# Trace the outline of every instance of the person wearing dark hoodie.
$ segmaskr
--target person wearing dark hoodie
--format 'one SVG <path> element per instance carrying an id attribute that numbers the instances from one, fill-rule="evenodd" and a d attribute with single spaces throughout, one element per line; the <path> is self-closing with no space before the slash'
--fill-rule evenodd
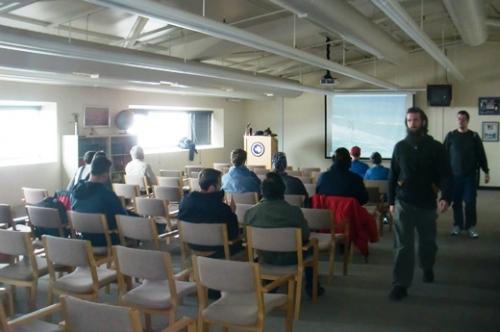
<path id="1" fill-rule="evenodd" d="M 206 168 L 199 173 L 199 183 L 201 191 L 194 191 L 185 196 L 181 203 L 179 208 L 178 219 L 184 221 L 192 223 L 224 223 L 227 225 L 228 237 L 230 241 L 239 237 L 239 228 L 234 203 L 230 206 L 224 203 L 224 192 L 221 188 L 221 172 L 211 168 Z M 210 257 L 215 258 L 224 258 L 224 250 L 222 246 L 209 246 L 189 245 L 193 250 L 215 251 Z M 238 243 L 230 247 L 231 254 L 235 254 L 242 249 L 241 245 Z"/>
<path id="2" fill-rule="evenodd" d="M 90 177 L 88 181 L 79 181 L 72 192 L 71 197 L 71 206 L 73 211 L 88 213 L 101 213 L 106 216 L 109 230 L 117 230 L 115 215 L 127 215 L 126 211 L 117 195 L 106 186 L 109 181 L 109 173 L 111 165 L 111 161 L 105 157 L 101 156 L 93 159 L 91 166 Z M 93 246 L 106 246 L 104 235 L 83 233 L 82 237 L 87 240 L 90 240 Z M 119 240 L 116 234 L 111 234 L 111 239 L 113 244 L 118 244 Z"/>
<path id="3" fill-rule="evenodd" d="M 351 163 L 351 158 L 349 152 L 346 148 L 342 147 L 336 150 L 333 158 L 333 164 L 328 171 L 321 173 L 318 179 L 316 187 L 316 193 L 323 195 L 348 197 L 352 197 L 357 199 L 360 205 L 365 205 L 368 201 L 368 193 L 364 185 L 363 179 L 358 175 L 349 170 Z"/>

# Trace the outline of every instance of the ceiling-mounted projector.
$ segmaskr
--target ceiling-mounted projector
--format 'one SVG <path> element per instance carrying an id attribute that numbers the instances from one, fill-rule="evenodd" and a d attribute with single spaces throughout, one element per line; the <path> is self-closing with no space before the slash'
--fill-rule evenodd
<path id="1" fill-rule="evenodd" d="M 331 76 L 330 71 L 326 71 L 328 72 L 320 79 L 320 84 L 323 86 L 331 86 L 335 84 L 336 83 L 336 79 L 335 78 Z"/>

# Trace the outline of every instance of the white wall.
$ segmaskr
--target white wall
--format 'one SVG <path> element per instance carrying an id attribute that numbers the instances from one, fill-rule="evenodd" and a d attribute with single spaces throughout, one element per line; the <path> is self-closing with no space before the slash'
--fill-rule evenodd
<path id="1" fill-rule="evenodd" d="M 487 96 L 500 96 L 500 67 L 497 62 L 500 57 L 500 48 L 497 43 L 489 43 L 475 48 L 461 46 L 449 49 L 447 54 L 467 78 L 465 82 L 448 81 L 453 85 L 453 98 L 451 107 L 440 108 L 428 107 L 425 92 L 417 92 L 415 104 L 425 110 L 429 117 L 430 134 L 442 142 L 447 132 L 456 127 L 456 112 L 460 109 L 467 109 L 471 115 L 470 128 L 481 133 L 481 122 L 486 121 L 500 121 L 500 116 L 479 116 L 477 111 L 478 97 Z M 284 99 L 284 111 L 279 101 L 271 102 L 246 101 L 246 121 L 251 122 L 254 128 L 284 128 L 284 135 L 278 137 L 289 159 L 289 163 L 295 167 L 306 166 L 318 166 L 326 169 L 330 164 L 330 160 L 324 159 L 324 96 L 307 94 L 294 99 Z M 357 69 L 384 79 L 390 80 L 402 86 L 411 88 L 424 87 L 428 84 L 446 83 L 446 77 L 442 68 L 423 52 L 413 54 L 401 64 L 397 66 L 379 62 L 376 66 L 372 63 L 356 66 Z M 491 179 L 489 186 L 500 186 L 500 143 L 484 143 L 489 162 Z M 338 88 L 361 88 L 360 83 L 341 77 L 342 85 Z M 304 83 L 317 83 L 323 72 L 306 76 Z"/>
<path id="2" fill-rule="evenodd" d="M 231 149 L 243 146 L 244 121 L 243 116 L 243 103 L 228 102 L 221 98 L 207 98 L 138 92 L 98 88 L 87 88 L 56 86 L 9 82 L 0 82 L 0 100 L 11 100 L 53 102 L 57 103 L 59 150 L 61 145 L 60 140 L 62 135 L 73 134 L 74 129 L 72 113 L 79 113 L 80 124 L 83 118 L 83 109 L 85 105 L 108 106 L 112 114 L 112 124 L 115 114 L 131 105 L 153 105 L 195 107 L 218 109 L 223 109 L 224 147 L 210 150 L 201 150 L 192 163 L 209 166 L 214 162 L 228 162 Z M 68 179 L 62 174 L 61 155 L 55 163 L 17 166 L 13 167 L 0 167 L 0 183 L 2 184 L 0 192 L 0 202 L 18 206 L 22 197 L 21 186 L 45 188 L 52 192 L 66 185 Z M 148 155 L 145 160 L 152 164 L 153 169 L 157 172 L 160 168 L 177 169 L 182 168 L 189 163 L 187 151 Z M 97 135 L 118 134 L 116 128 L 96 129 Z M 81 134 L 88 134 L 88 129 L 82 129 Z M 9 144 L 8 141 L 1 144 Z"/>

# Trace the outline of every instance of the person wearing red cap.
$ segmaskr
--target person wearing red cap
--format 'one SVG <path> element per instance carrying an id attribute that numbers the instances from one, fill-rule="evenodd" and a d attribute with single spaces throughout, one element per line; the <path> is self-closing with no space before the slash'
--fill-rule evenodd
<path id="1" fill-rule="evenodd" d="M 362 178 L 364 178 L 365 174 L 369 168 L 369 166 L 365 163 L 359 160 L 361 155 L 361 150 L 359 146 L 353 146 L 351 149 L 350 154 L 352 158 L 350 171 L 353 172 L 358 175 Z"/>

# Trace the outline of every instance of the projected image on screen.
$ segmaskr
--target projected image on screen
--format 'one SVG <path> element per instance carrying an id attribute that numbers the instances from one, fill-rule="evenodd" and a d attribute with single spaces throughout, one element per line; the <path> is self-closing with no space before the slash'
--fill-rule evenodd
<path id="1" fill-rule="evenodd" d="M 394 145 L 406 135 L 406 128 L 404 122 L 406 111 L 413 103 L 412 95 L 404 93 L 385 94 L 336 94 L 327 98 L 326 117 L 326 157 L 330 157 L 339 146 L 349 148 L 355 145 L 361 147 L 362 153 L 361 158 L 368 158 L 375 151 L 379 152 L 383 158 L 391 158 Z"/>

